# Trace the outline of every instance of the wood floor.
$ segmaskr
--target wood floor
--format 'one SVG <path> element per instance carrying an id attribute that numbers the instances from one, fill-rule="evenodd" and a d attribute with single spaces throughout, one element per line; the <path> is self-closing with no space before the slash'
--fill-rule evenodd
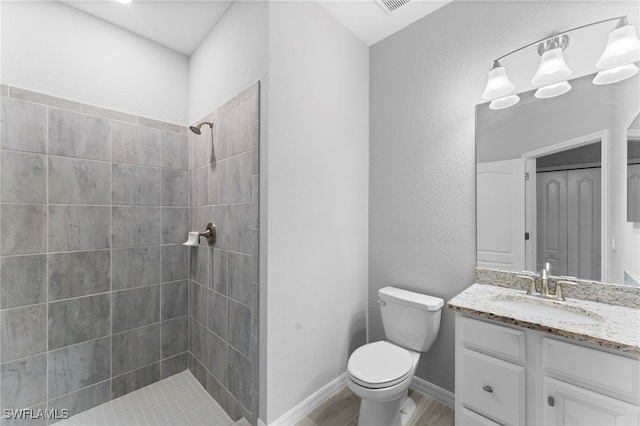
<path id="1" fill-rule="evenodd" d="M 322 405 L 314 410 L 301 420 L 297 422 L 295 426 L 357 426 L 360 399 L 355 395 L 351 391 L 347 386 L 333 396 Z M 407 426 L 454 426 L 454 410 L 436 401 L 429 397 L 411 389 L 410 388 L 409 394 L 416 404 L 416 409 Z M 382 425 L 366 425 L 369 426 L 384 426 Z"/>

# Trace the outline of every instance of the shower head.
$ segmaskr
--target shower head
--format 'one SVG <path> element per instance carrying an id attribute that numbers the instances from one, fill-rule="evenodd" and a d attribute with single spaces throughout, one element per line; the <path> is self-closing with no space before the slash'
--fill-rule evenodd
<path id="1" fill-rule="evenodd" d="M 202 122 L 194 126 L 190 126 L 190 130 L 194 133 L 198 135 L 202 134 L 201 133 L 201 128 L 203 125 L 207 125 L 211 128 L 213 127 L 213 123 L 212 122 L 208 122 L 204 121 L 206 122 Z"/>

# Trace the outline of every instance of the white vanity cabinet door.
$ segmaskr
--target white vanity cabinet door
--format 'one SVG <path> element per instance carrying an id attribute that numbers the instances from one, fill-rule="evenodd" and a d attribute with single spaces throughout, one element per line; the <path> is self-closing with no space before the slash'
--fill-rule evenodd
<path id="1" fill-rule="evenodd" d="M 551 378 L 544 376 L 543 381 L 543 417 L 546 425 L 553 426 L 600 426 L 604 425 L 611 426 L 638 426 L 640 422 L 640 409 L 636 406 Z"/>
<path id="2" fill-rule="evenodd" d="M 494 422 L 489 419 L 474 412 L 466 408 L 462 407 L 458 410 L 461 412 L 456 413 L 456 424 L 463 426 L 500 426 L 500 424 Z"/>
<path id="3" fill-rule="evenodd" d="M 519 425 L 524 424 L 524 396 L 525 368 L 464 348 L 462 352 L 461 387 L 460 391 L 461 404 L 502 424 L 511 425 Z"/>

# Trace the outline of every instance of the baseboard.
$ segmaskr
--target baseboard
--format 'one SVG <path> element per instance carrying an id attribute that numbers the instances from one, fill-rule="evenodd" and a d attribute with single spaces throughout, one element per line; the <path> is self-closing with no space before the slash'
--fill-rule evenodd
<path id="1" fill-rule="evenodd" d="M 320 406 L 332 396 L 346 385 L 346 373 L 342 373 L 342 374 L 307 398 L 273 422 L 268 425 L 271 426 L 288 426 L 293 425 L 316 408 Z M 259 420 L 257 425 L 266 426 L 265 423 Z"/>
<path id="2" fill-rule="evenodd" d="M 431 383 L 418 377 L 414 377 L 411 384 L 411 388 L 430 397 L 439 402 L 451 408 L 455 408 L 455 394 L 449 391 Z"/>

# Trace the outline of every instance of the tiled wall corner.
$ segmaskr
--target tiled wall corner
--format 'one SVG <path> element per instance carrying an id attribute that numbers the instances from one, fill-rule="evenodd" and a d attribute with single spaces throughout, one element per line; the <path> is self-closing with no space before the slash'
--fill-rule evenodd
<path id="1" fill-rule="evenodd" d="M 186 128 L 8 86 L 0 86 L 0 408 L 68 408 L 73 415 L 187 368 L 188 338 L 188 250 L 182 245 L 188 230 L 188 157 Z M 0 418 L 0 424 L 9 424 L 8 420 Z"/>
<path id="2" fill-rule="evenodd" d="M 259 168 L 258 162 L 259 84 L 255 84 L 202 119 L 215 123 L 212 130 L 205 128 L 201 135 L 189 134 L 190 231 L 202 231 L 209 221 L 217 225 L 218 241 L 210 248 L 203 239 L 200 246 L 190 248 L 190 269 L 189 314 L 190 322 L 189 367 L 193 374 L 234 421 L 245 416 L 253 425 L 257 423 L 258 309 L 258 214 Z"/>

